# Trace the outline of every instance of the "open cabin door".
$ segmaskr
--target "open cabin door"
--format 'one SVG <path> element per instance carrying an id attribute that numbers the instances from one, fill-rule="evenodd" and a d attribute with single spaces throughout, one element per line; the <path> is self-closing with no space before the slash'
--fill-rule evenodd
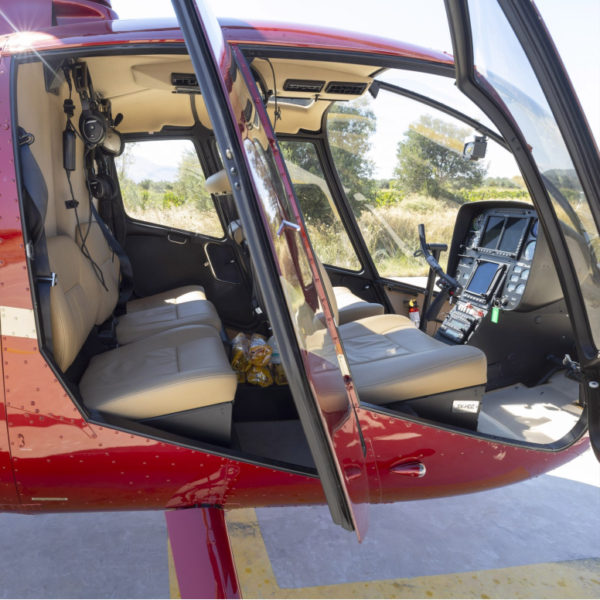
<path id="1" fill-rule="evenodd" d="M 258 299 L 272 326 L 286 373 L 334 521 L 348 530 L 355 530 L 360 541 L 364 537 L 368 524 L 369 489 L 365 458 L 366 450 L 356 412 L 358 402 L 327 296 L 324 270 L 312 251 L 288 174 L 274 133 L 248 64 L 239 49 L 228 45 L 217 21 L 203 0 L 172 0 L 187 44 L 230 182 L 248 243 L 258 285 Z"/>
<path id="2" fill-rule="evenodd" d="M 514 154 L 532 196 L 554 259 L 576 338 L 580 373 L 587 413 L 590 441 L 596 456 L 600 461 L 600 310 L 600 155 L 582 108 L 556 48 L 534 3 L 517 0 L 445 0 L 452 39 L 458 88 L 492 119 Z"/>

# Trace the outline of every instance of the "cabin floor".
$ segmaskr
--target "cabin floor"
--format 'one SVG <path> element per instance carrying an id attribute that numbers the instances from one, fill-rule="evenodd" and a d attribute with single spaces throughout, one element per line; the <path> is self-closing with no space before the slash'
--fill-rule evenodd
<path id="1" fill-rule="evenodd" d="M 479 432 L 532 443 L 547 444 L 557 441 L 572 430 L 582 414 L 582 408 L 578 405 L 579 395 L 579 384 L 565 377 L 563 372 L 558 372 L 544 385 L 528 388 L 520 384 L 495 390 L 484 395 L 478 425 Z"/>
<path id="2" fill-rule="evenodd" d="M 233 510 L 226 514 L 243 597 L 248 598 L 508 598 L 600 598 L 600 470 L 590 451 L 558 470 L 517 485 L 467 496 L 371 507 L 369 532 L 363 544 L 332 523 L 327 507 L 311 507 Z M 0 526 L 4 539 L 18 541 L 0 546 L 0 598 L 180 598 L 177 580 L 171 558 L 164 515 L 158 512 L 59 514 L 30 515 L 0 514 Z"/>

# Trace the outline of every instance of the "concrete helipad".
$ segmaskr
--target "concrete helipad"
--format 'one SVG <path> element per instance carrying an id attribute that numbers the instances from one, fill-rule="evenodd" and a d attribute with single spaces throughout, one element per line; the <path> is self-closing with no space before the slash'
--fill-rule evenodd
<path id="1" fill-rule="evenodd" d="M 600 598 L 600 467 L 590 452 L 553 473 L 514 486 L 462 497 L 372 507 L 370 530 L 365 542 L 359 546 L 354 537 L 332 524 L 326 507 L 244 510 L 229 512 L 227 517 L 243 595 L 247 598 L 431 598 L 439 597 L 474 598 Z M 163 513 L 103 513 L 74 515 L 1 515 L 0 597 L 31 598 L 157 598 L 180 597 L 169 549 Z"/>

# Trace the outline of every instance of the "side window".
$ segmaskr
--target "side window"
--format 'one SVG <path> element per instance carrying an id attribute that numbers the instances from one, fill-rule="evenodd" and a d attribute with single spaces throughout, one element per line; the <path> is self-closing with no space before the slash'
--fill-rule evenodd
<path id="1" fill-rule="evenodd" d="M 299 142 L 281 141 L 280 145 L 305 221 L 312 244 L 315 251 L 323 263 L 337 267 L 355 271 L 361 270 L 361 264 L 340 217 L 322 169 L 315 146 L 309 142 Z"/>
<path id="2" fill-rule="evenodd" d="M 153 140 L 140 142 L 127 143 L 123 154 L 115 160 L 125 210 L 128 216 L 135 219 L 221 239 L 225 234 L 212 197 L 205 188 L 205 177 L 193 142 L 189 140 Z"/>
<path id="3" fill-rule="evenodd" d="M 464 139 L 474 133 L 473 129 L 439 111 L 400 95 L 381 89 L 375 100 L 367 96 L 348 102 L 334 102 L 329 111 L 327 121 L 328 140 L 340 179 L 380 276 L 406 282 L 421 287 L 425 286 L 429 268 L 423 257 L 414 257 L 414 252 L 419 249 L 418 225 L 424 223 L 428 241 L 450 245 L 459 208 L 465 202 L 505 198 L 530 202 L 529 196 L 512 155 L 490 139 L 485 160 L 469 161 L 462 158 Z M 446 267 L 448 252 L 441 255 L 442 267 Z"/>

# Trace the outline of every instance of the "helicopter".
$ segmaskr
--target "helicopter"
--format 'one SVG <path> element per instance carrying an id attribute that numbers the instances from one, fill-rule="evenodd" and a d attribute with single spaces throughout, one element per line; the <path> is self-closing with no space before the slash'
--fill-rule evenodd
<path id="1" fill-rule="evenodd" d="M 119 20 L 109 0 L 44 0 L 3 4 L 0 15 L 3 38 L 0 54 L 0 243 L 0 302 L 4 395 L 0 403 L 0 510 L 23 513 L 146 510 L 164 510 L 182 597 L 241 597 L 224 514 L 236 508 L 328 504 L 334 523 L 365 538 L 370 505 L 474 493 L 524 481 L 567 463 L 591 447 L 600 459 L 599 339 L 600 163 L 597 147 L 567 74 L 535 5 L 514 0 L 445 0 L 454 55 L 392 40 L 320 27 L 216 19 L 202 0 L 172 0 L 178 21 Z M 400 141 L 404 164 L 422 169 L 441 156 L 464 179 L 483 176 L 482 160 L 499 156 L 520 188 L 468 202 L 447 197 L 431 210 L 387 192 L 413 227 L 404 235 L 374 188 L 364 153 L 375 114 L 391 135 L 401 114 L 417 115 Z M 451 225 L 447 239 L 428 239 L 433 214 L 443 211 Z M 173 151 L 182 152 L 181 167 L 172 167 Z"/>

